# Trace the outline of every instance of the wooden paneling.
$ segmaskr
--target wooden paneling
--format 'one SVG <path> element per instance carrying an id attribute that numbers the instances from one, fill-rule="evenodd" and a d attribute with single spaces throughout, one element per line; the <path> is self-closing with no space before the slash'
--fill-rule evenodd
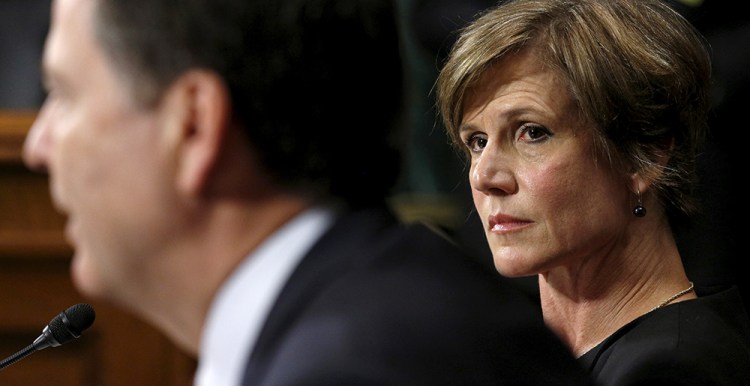
<path id="1" fill-rule="evenodd" d="M 0 358 L 7 358 L 32 343 L 52 318 L 73 304 L 84 302 L 92 304 L 97 314 L 94 325 L 79 338 L 60 347 L 51 347 L 35 353 L 0 371 L 0 385 L 125 386 L 139 385 L 182 386 L 190 385 L 195 361 L 178 350 L 161 333 L 129 314 L 106 304 L 101 304 L 81 297 L 71 283 L 69 273 L 71 249 L 63 237 L 64 217 L 55 211 L 49 196 L 46 175 L 29 171 L 22 163 L 21 152 L 24 137 L 35 116 L 35 111 L 0 111 L 0 295 Z"/>

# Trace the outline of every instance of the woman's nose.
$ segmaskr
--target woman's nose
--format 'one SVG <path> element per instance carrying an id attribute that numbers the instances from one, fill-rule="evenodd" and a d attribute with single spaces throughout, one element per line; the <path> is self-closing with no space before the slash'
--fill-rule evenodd
<path id="1" fill-rule="evenodd" d="M 485 150 L 473 160 L 470 170 L 470 183 L 473 189 L 486 194 L 508 194 L 516 191 L 516 184 L 513 176 L 511 160 L 495 152 Z"/>

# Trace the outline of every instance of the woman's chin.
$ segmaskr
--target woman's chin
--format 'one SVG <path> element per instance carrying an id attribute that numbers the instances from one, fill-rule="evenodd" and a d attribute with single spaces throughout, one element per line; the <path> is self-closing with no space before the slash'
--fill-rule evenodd
<path id="1" fill-rule="evenodd" d="M 534 276 L 538 274 L 538 271 L 529 266 L 525 264 L 519 264 L 516 262 L 495 258 L 494 263 L 495 269 L 502 275 L 506 277 L 515 278 Z"/>

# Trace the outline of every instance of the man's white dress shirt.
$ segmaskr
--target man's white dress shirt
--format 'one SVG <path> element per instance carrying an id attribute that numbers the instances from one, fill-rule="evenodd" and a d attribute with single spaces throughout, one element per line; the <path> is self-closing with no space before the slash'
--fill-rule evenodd
<path id="1" fill-rule="evenodd" d="M 210 307 L 202 337 L 195 380 L 195 386 L 237 386 L 241 382 L 247 360 L 268 314 L 281 289 L 296 266 L 311 247 L 333 223 L 334 211 L 318 207 L 306 211 L 290 221 L 277 231 L 241 262 L 219 290 Z"/>

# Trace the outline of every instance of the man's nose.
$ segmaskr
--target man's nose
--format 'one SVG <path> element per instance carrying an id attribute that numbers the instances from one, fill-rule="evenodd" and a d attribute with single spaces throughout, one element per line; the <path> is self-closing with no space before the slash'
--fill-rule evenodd
<path id="1" fill-rule="evenodd" d="M 46 103 L 40 110 L 37 116 L 27 134 L 24 142 L 22 156 L 24 164 L 30 169 L 35 171 L 46 172 L 48 159 L 52 143 L 50 132 L 50 122 L 48 118 L 49 112 L 49 107 Z"/>

